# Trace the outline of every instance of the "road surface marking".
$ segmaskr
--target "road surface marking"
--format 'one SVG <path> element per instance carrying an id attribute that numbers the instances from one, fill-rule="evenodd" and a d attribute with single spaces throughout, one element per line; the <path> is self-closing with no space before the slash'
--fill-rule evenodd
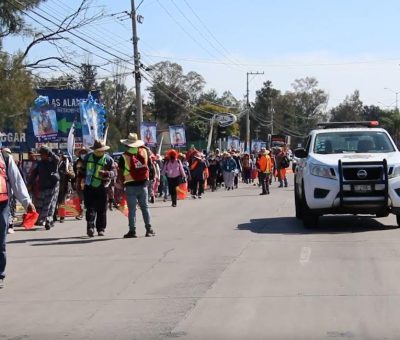
<path id="1" fill-rule="evenodd" d="M 309 247 L 303 247 L 301 250 L 300 257 L 299 261 L 301 265 L 306 265 L 310 261 L 311 253 L 311 248 Z"/>

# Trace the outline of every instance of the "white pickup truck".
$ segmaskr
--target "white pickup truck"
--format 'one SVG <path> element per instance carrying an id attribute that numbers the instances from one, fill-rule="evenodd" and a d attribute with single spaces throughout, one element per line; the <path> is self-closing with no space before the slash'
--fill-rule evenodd
<path id="1" fill-rule="evenodd" d="M 318 129 L 313 130 L 309 135 L 305 148 L 295 150 L 295 155 L 298 159 L 295 176 L 295 201 L 296 217 L 303 220 L 304 227 L 311 228 L 317 226 L 319 216 L 327 214 L 366 214 L 378 217 L 384 217 L 392 213 L 396 215 L 398 227 L 400 224 L 400 153 L 392 139 L 386 130 L 377 127 L 379 122 L 356 122 L 330 123 L 320 124 Z"/>

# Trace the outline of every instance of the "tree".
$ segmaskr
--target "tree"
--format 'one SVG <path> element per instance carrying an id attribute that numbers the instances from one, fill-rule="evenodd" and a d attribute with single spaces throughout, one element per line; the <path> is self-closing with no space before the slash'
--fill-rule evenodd
<path id="1" fill-rule="evenodd" d="M 359 90 L 355 90 L 353 94 L 349 96 L 346 96 L 345 100 L 340 104 L 336 107 L 331 109 L 330 113 L 331 117 L 331 121 L 358 121 L 362 120 L 363 112 L 363 104 L 360 98 Z"/>
<path id="2" fill-rule="evenodd" d="M 17 4 L 10 1 L 2 1 L 0 8 L 0 48 L 1 46 L 1 40 L 6 36 L 14 34 L 18 34 L 24 31 L 28 31 L 28 27 L 25 22 L 24 17 L 24 12 L 32 9 L 36 7 L 45 0 L 19 0 Z"/>
<path id="3" fill-rule="evenodd" d="M 119 146 L 119 140 L 126 137 L 129 132 L 133 131 L 133 113 L 135 109 L 134 105 L 135 101 L 135 95 L 133 91 L 128 89 L 121 79 L 113 79 L 115 80 L 106 79 L 100 83 L 101 99 L 107 110 L 107 120 L 109 125 L 108 140 L 109 145 L 115 150 L 117 150 Z"/>
<path id="4" fill-rule="evenodd" d="M 0 113 L 0 127 L 9 129 L 13 129 L 20 132 L 26 127 L 26 122 L 29 115 L 28 112 L 28 108 L 34 100 L 35 94 L 33 90 L 33 81 L 30 73 L 24 69 L 16 67 L 20 61 L 20 55 L 12 56 L 2 53 L 0 53 Z"/>
<path id="5" fill-rule="evenodd" d="M 79 80 L 83 89 L 90 91 L 95 90 L 97 87 L 96 76 L 97 78 L 97 71 L 95 66 L 88 63 L 82 63 L 80 69 L 80 75 Z"/>
<path id="6" fill-rule="evenodd" d="M 152 85 L 148 89 L 150 93 L 151 108 L 155 119 L 162 124 L 178 124 L 184 122 L 189 116 L 189 112 L 193 110 L 193 106 L 198 102 L 205 84 L 203 77 L 197 73 L 192 71 L 184 75 L 182 66 L 168 61 L 164 61 L 151 66 L 151 71 Z"/>

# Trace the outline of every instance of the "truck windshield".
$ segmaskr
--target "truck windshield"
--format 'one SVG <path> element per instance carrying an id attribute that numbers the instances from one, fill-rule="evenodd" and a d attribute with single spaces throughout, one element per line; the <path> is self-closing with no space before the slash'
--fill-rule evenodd
<path id="1" fill-rule="evenodd" d="M 332 132 L 320 133 L 316 135 L 314 146 L 314 153 L 319 154 L 357 153 L 385 153 L 394 152 L 395 149 L 387 134 L 381 131 L 374 131 L 368 130 L 366 131 L 358 131 Z"/>

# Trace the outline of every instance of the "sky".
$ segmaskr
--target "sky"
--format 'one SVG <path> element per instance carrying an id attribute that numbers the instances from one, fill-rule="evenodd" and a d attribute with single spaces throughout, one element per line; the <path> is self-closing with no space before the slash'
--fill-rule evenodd
<path id="1" fill-rule="evenodd" d="M 207 89 L 215 88 L 220 94 L 228 89 L 239 99 L 243 99 L 246 91 L 246 72 L 259 71 L 265 74 L 250 77 L 250 97 L 254 100 L 255 93 L 267 79 L 273 82 L 274 87 L 284 92 L 290 90 L 294 79 L 306 77 L 316 77 L 321 88 L 329 93 L 329 107 L 337 105 L 356 90 L 360 91 L 361 98 L 365 104 L 391 107 L 395 106 L 396 92 L 400 91 L 400 49 L 398 31 L 398 20 L 400 16 L 400 0 L 249 0 L 245 1 L 223 0 L 143 0 L 136 0 L 136 6 L 140 5 L 137 13 L 144 17 L 143 23 L 138 25 L 139 45 L 143 64 L 148 65 L 164 60 L 176 62 L 183 66 L 185 72 L 196 71 L 204 77 Z M 103 19 L 76 32 L 80 37 L 103 49 L 99 49 L 71 35 L 72 44 L 62 43 L 78 53 L 73 58 L 78 64 L 90 58 L 93 63 L 104 64 L 98 72 L 102 77 L 110 76 L 115 68 L 106 64 L 117 57 L 132 60 L 132 30 L 129 16 L 119 12 L 130 11 L 130 0 L 92 0 L 92 12 L 105 11 Z M 59 20 L 79 4 L 78 0 L 48 0 L 36 12 L 53 21 Z M 29 61 L 56 53 L 54 48 L 48 45 L 38 45 L 29 53 Z M 5 42 L 5 50 L 11 51 L 24 48 L 29 42 L 28 38 L 11 38 Z M 32 22 L 34 27 L 52 26 L 45 19 L 32 15 L 40 23 Z M 127 83 L 133 87 L 133 76 L 127 76 Z M 43 70 L 42 76 L 51 76 L 53 71 Z M 144 89 L 150 84 L 143 82 Z M 129 70 L 133 64 L 127 64 Z"/>

